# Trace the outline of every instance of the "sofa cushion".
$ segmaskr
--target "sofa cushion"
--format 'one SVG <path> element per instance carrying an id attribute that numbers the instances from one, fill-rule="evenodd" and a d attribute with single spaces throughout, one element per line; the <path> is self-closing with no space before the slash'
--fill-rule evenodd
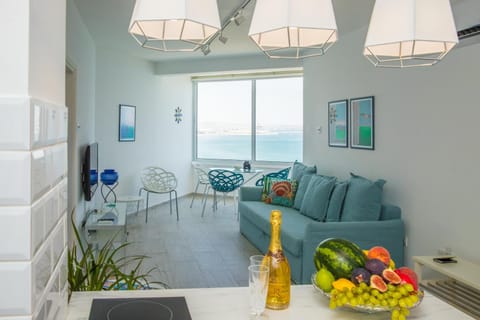
<path id="1" fill-rule="evenodd" d="M 287 250 L 295 256 L 301 256 L 306 227 L 308 223 L 313 221 L 309 218 L 302 215 L 296 210 L 292 208 L 282 207 L 275 205 L 267 204 L 257 201 L 243 201 L 239 203 L 239 210 L 242 214 L 241 217 L 249 220 L 264 232 L 269 238 L 271 233 L 270 214 L 272 210 L 280 210 L 282 214 L 281 239 L 282 246 L 284 250 Z"/>
<path id="2" fill-rule="evenodd" d="M 380 216 L 383 191 L 383 186 L 387 181 L 380 179 L 374 182 L 363 177 L 355 175 L 351 173 L 348 189 L 345 197 L 343 210 L 341 216 L 341 221 L 368 221 L 379 220 Z"/>
<path id="3" fill-rule="evenodd" d="M 262 195 L 262 200 L 266 203 L 273 204 L 277 204 L 283 206 L 289 207 L 293 206 L 294 199 L 297 188 L 297 180 L 282 179 L 270 177 L 266 177 L 264 181 L 264 185 Z"/>
<path id="4" fill-rule="evenodd" d="M 298 183 L 300 183 L 303 175 L 308 174 L 315 174 L 317 170 L 316 166 L 309 167 L 300 162 L 296 161 L 295 161 L 292 168 L 291 175 L 291 179 L 294 180 L 298 181 Z"/>
<path id="5" fill-rule="evenodd" d="M 388 204 L 382 204 L 381 212 L 380 216 L 380 220 L 390 220 L 401 219 L 401 209 L 397 206 L 392 205 Z"/>
<path id="6" fill-rule="evenodd" d="M 348 185 L 348 182 L 344 181 L 337 181 L 331 195 L 327 211 L 326 222 L 336 222 L 340 221 L 340 217 Z"/>
<path id="7" fill-rule="evenodd" d="M 298 185 L 296 194 L 295 195 L 294 203 L 293 207 L 298 210 L 300 210 L 308 185 L 313 174 L 305 174 Z"/>
<path id="8" fill-rule="evenodd" d="M 335 177 L 330 177 L 319 175 L 315 175 L 311 178 L 308 186 L 301 206 L 300 213 L 318 221 L 324 221 L 326 216 L 330 196 L 333 189 L 335 185 L 336 179 Z"/>

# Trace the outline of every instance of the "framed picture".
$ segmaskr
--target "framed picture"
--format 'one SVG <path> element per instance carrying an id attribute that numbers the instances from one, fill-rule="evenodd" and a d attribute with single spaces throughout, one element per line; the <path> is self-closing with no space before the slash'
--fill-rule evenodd
<path id="1" fill-rule="evenodd" d="M 119 104 L 119 141 L 124 142 L 131 142 L 135 141 L 135 137 L 136 115 L 136 106 L 125 105 Z"/>
<path id="2" fill-rule="evenodd" d="M 350 144 L 351 148 L 373 150 L 374 148 L 374 96 L 370 96 L 366 97 L 350 99 Z"/>
<path id="3" fill-rule="evenodd" d="M 333 101 L 328 103 L 328 134 L 329 146 L 334 147 L 348 147 L 348 99 L 343 100 Z"/>

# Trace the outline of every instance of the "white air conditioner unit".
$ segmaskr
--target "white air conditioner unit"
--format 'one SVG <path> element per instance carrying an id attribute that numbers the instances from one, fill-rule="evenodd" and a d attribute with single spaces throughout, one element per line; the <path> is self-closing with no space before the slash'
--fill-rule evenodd
<path id="1" fill-rule="evenodd" d="M 467 28 L 458 31 L 457 33 L 459 40 L 459 42 L 456 48 L 459 48 L 467 46 L 478 43 L 480 43 L 480 24 L 477 24 L 477 25 Z"/>

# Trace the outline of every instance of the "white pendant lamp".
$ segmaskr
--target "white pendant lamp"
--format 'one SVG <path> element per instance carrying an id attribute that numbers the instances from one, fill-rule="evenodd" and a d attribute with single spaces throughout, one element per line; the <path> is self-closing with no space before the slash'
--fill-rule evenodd
<path id="1" fill-rule="evenodd" d="M 143 47 L 163 51 L 195 51 L 217 33 L 221 27 L 218 9 L 216 0 L 136 0 L 129 27 L 129 32 L 137 41 Z"/>
<path id="2" fill-rule="evenodd" d="M 332 0 L 257 0 L 249 32 L 249 36 L 260 48 L 265 54 L 271 58 L 286 58 L 295 59 L 323 55 L 332 44 L 337 41 L 337 27 L 332 4 Z"/>
<path id="3" fill-rule="evenodd" d="M 376 0 L 371 18 L 363 55 L 377 67 L 407 67 L 432 65 L 438 62 L 458 43 L 458 39 L 452 12 L 449 0 Z"/>

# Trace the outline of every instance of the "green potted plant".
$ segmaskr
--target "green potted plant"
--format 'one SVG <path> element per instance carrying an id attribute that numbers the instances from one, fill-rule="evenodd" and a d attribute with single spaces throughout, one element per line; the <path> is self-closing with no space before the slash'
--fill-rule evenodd
<path id="1" fill-rule="evenodd" d="M 131 244 L 127 242 L 115 247 L 113 241 L 115 237 L 109 240 L 101 247 L 97 249 L 93 249 L 91 245 L 83 244 L 78 230 L 72 217 L 72 223 L 75 240 L 68 252 L 68 270 L 69 298 L 73 291 L 123 290 L 150 289 L 150 284 L 147 279 L 149 275 L 155 268 L 152 268 L 142 274 L 141 267 L 144 260 L 149 257 L 143 255 L 121 255 L 119 251 Z M 121 271 L 133 266 L 133 268 L 127 272 Z M 159 282 L 163 288 L 168 288 L 165 284 Z"/>

